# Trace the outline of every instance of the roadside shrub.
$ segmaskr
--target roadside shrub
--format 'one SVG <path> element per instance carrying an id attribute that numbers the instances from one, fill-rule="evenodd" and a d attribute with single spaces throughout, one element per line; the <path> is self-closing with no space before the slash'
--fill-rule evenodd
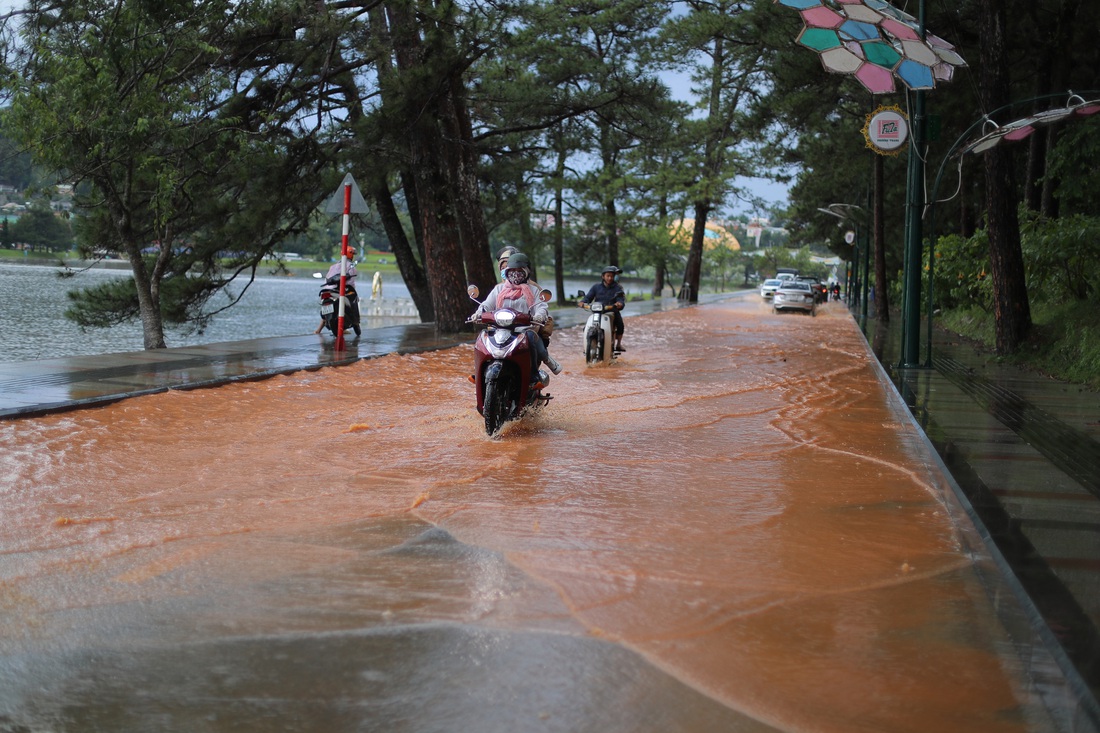
<path id="1" fill-rule="evenodd" d="M 1092 299 L 1099 295 L 1098 282 L 1100 275 L 1100 217 L 1076 215 L 1055 219 L 1044 218 L 1022 212 L 1021 219 L 1022 248 L 1027 275 L 1029 296 L 1035 301 L 1060 302 L 1066 300 L 1080 301 Z"/>
<path id="2" fill-rule="evenodd" d="M 982 230 L 969 238 L 953 235 L 939 237 L 934 252 L 933 283 L 936 306 L 942 309 L 969 308 L 976 307 L 990 312 L 992 308 L 992 284 L 989 272 L 988 235 Z M 928 270 L 928 251 L 925 251 L 924 270 Z"/>
<path id="3" fill-rule="evenodd" d="M 1085 385 L 1092 389 L 1100 389 L 1100 304 L 1090 301 L 1065 301 L 1058 303 L 1041 303 L 1032 310 L 1034 325 L 1030 335 L 1020 352 L 1013 357 L 1013 361 L 1022 366 L 1027 366 L 1059 379 Z"/>

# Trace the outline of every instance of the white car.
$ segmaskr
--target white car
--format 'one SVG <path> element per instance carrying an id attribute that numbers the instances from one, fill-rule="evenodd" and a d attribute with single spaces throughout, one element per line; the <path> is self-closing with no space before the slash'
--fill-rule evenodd
<path id="1" fill-rule="evenodd" d="M 812 316 L 816 315 L 817 298 L 809 283 L 800 281 L 791 280 L 784 282 L 773 294 L 773 310 L 776 314 L 783 310 L 799 310 Z"/>
<path id="2" fill-rule="evenodd" d="M 776 290 L 782 285 L 784 281 L 779 279 L 766 279 L 762 284 L 760 288 L 760 294 L 763 299 L 771 299 Z"/>

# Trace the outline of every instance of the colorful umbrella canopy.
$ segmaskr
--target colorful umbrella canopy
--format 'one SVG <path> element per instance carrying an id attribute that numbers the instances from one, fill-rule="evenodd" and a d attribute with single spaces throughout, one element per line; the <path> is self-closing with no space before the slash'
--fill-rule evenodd
<path id="1" fill-rule="evenodd" d="M 805 25 L 797 39 L 798 43 L 818 53 L 825 68 L 831 72 L 852 75 L 873 94 L 897 92 L 896 79 L 907 88 L 917 90 L 933 88 L 938 80 L 946 81 L 952 78 L 955 67 L 967 65 L 951 44 L 936 36 L 928 33 L 921 39 L 919 22 L 912 16 L 881 0 L 773 0 L 778 4 L 798 10 Z"/>
<path id="2" fill-rule="evenodd" d="M 1079 97 L 1074 97 L 1065 107 L 1048 110 L 1009 123 L 984 134 L 964 147 L 959 154 L 964 155 L 968 153 L 982 153 L 1005 141 L 1011 142 L 1025 139 L 1035 132 L 1037 128 L 1070 119 L 1088 117 L 1100 111 L 1100 100 L 1085 101 Z M 985 124 L 995 124 L 990 121 Z"/>

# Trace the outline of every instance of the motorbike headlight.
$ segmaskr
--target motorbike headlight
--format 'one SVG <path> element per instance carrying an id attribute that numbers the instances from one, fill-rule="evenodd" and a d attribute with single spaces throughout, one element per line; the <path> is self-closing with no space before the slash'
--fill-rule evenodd
<path id="1" fill-rule="evenodd" d="M 502 310 L 496 311 L 494 315 L 494 320 L 497 326 L 505 328 L 511 327 L 514 323 L 516 314 L 511 310 Z"/>
<path id="2" fill-rule="evenodd" d="M 604 308 L 604 304 L 600 303 L 595 303 L 595 302 L 591 304 L 591 311 L 597 313 L 602 312 Z"/>

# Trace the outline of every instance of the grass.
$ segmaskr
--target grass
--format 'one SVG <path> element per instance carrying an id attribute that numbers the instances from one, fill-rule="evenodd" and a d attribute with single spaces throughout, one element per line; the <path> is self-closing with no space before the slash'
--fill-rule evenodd
<path id="1" fill-rule="evenodd" d="M 1015 355 L 1000 358 L 1007 362 L 1063 381 L 1081 385 L 1093 390 L 1100 390 L 1100 305 L 1095 300 L 1056 304 L 1037 302 L 1031 304 L 1033 326 L 1025 342 Z M 993 315 L 980 309 L 946 311 L 939 319 L 942 327 L 980 344 L 992 352 L 995 346 L 995 335 Z"/>
<path id="2" fill-rule="evenodd" d="M 37 263 L 55 264 L 62 260 L 66 262 L 74 262 L 78 260 L 76 251 L 50 253 L 44 252 L 31 252 L 26 255 L 21 251 L 0 248 L 0 261 L 16 262 L 33 261 Z M 376 270 L 385 275 L 398 275 L 399 271 L 394 255 L 388 252 L 368 251 L 359 264 L 358 268 L 362 274 L 373 274 Z M 325 272 L 332 263 L 328 261 L 296 260 L 283 263 L 286 271 L 295 275 L 310 275 L 314 272 Z M 264 262 L 260 271 L 272 272 L 277 270 L 274 262 Z"/>

